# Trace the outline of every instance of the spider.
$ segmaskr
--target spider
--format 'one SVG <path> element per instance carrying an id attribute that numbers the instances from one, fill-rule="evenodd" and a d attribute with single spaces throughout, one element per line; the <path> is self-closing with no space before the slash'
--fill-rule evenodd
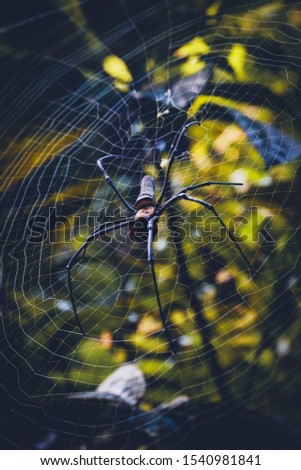
<path id="1" fill-rule="evenodd" d="M 150 266 L 158 308 L 164 330 L 172 352 L 176 354 L 175 348 L 167 326 L 167 318 L 162 307 L 155 269 L 153 249 L 153 241 L 157 231 L 157 224 L 159 219 L 166 209 L 180 199 L 194 202 L 202 206 L 212 212 L 226 231 L 227 235 L 251 269 L 252 267 L 249 261 L 238 244 L 234 237 L 217 212 L 213 205 L 201 199 L 190 196 L 188 193 L 199 188 L 212 185 L 241 185 L 244 183 L 233 183 L 212 181 L 208 181 L 188 186 L 167 199 L 165 197 L 166 190 L 168 185 L 170 173 L 173 163 L 177 155 L 179 144 L 182 138 L 186 133 L 189 127 L 196 124 L 200 125 L 199 121 L 193 121 L 184 125 L 182 129 L 176 137 L 171 147 L 168 163 L 161 190 L 158 199 L 155 198 L 155 181 L 151 176 L 145 175 L 142 179 L 140 186 L 140 192 L 133 207 L 128 203 L 122 195 L 111 178 L 110 178 L 103 165 L 104 159 L 113 157 L 124 158 L 119 155 L 105 155 L 97 160 L 97 164 L 101 171 L 106 181 L 117 195 L 125 207 L 131 212 L 131 216 L 121 220 L 104 223 L 95 230 L 89 234 L 85 242 L 72 256 L 67 266 L 67 271 L 68 287 L 74 314 L 77 324 L 82 334 L 87 336 L 81 324 L 76 308 L 72 285 L 71 272 L 72 268 L 76 265 L 80 257 L 83 259 L 87 246 L 92 242 L 98 239 L 104 234 L 106 234 L 124 226 L 128 227 L 129 233 L 135 241 L 142 243 L 147 242 L 147 248 L 148 262 Z"/>

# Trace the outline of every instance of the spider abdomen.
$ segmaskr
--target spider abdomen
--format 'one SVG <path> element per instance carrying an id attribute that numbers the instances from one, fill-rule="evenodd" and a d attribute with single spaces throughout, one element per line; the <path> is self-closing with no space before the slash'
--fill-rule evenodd
<path id="1" fill-rule="evenodd" d="M 140 192 L 137 198 L 135 205 L 136 209 L 140 209 L 144 207 L 153 206 L 155 205 L 155 185 L 154 180 L 150 175 L 146 175 L 142 178 L 140 186 Z"/>

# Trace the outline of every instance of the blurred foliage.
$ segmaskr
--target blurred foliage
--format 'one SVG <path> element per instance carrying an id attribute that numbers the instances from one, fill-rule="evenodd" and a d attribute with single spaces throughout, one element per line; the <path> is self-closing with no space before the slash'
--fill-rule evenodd
<path id="1" fill-rule="evenodd" d="M 132 30 L 119 35 L 115 23 L 126 30 L 121 2 L 115 1 L 102 12 L 94 2 L 55 2 L 68 26 L 58 39 L 59 44 L 83 27 L 75 42 L 51 51 L 52 60 L 60 61 L 65 54 L 68 60 L 62 61 L 58 83 L 54 74 L 40 80 L 46 87 L 38 104 L 46 103 L 43 109 L 31 107 L 28 113 L 39 121 L 34 122 L 22 111 L 4 140 L 2 190 L 4 194 L 5 216 L 13 229 L 5 244 L 6 289 L 4 320 L 7 359 L 20 370 L 19 385 L 29 397 L 93 389 L 116 367 L 128 361 L 136 361 L 150 382 L 144 405 L 150 407 L 170 399 L 186 390 L 189 396 L 207 402 L 219 401 L 221 397 L 210 371 L 203 337 L 196 324 L 196 316 L 183 285 L 179 280 L 179 270 L 166 216 L 161 218 L 158 237 L 154 245 L 157 273 L 162 303 L 168 313 L 171 330 L 179 351 L 178 358 L 172 358 L 160 320 L 144 247 L 126 240 L 124 233 L 90 245 L 84 260 L 73 269 L 75 296 L 80 318 L 89 336 L 84 339 L 76 329 L 66 283 L 65 267 L 73 252 L 80 247 L 89 231 L 87 215 L 105 221 L 105 214 L 119 213 L 122 207 L 94 165 L 100 152 L 125 155 L 138 152 L 130 167 L 118 169 L 118 162 L 107 162 L 118 187 L 133 202 L 138 193 L 141 174 L 147 172 L 155 177 L 159 188 L 172 141 L 188 119 L 195 117 L 201 121 L 201 126 L 191 126 L 183 145 L 184 158 L 176 160 L 171 176 L 171 187 L 174 192 L 187 185 L 205 181 L 243 182 L 244 186 L 210 186 L 194 191 L 193 195 L 212 203 L 227 224 L 234 229 L 243 249 L 256 270 L 252 277 L 242 259 L 210 213 L 185 200 L 177 204 L 177 231 L 183 235 L 181 242 L 194 292 L 202 304 L 204 317 L 211 330 L 211 339 L 235 399 L 257 408 L 294 417 L 301 412 L 296 406 L 300 393 L 301 378 L 297 371 L 301 359 L 300 336 L 300 198 L 301 176 L 297 157 L 300 146 L 300 100 L 299 53 L 301 9 L 297 2 L 251 2 L 241 2 L 233 10 L 223 1 L 173 2 L 170 28 L 181 25 L 166 54 L 166 45 L 157 38 L 166 31 L 166 17 L 126 2 L 126 13 L 133 16 L 143 35 L 143 48 L 137 49 L 139 42 Z M 8 70 L 20 71 L 32 53 L 44 53 L 45 66 L 50 45 L 32 41 L 22 48 L 19 37 L 9 31 L 1 49 Z M 62 223 L 50 228 L 53 243 L 47 239 L 40 244 L 27 243 L 29 217 L 38 215 L 50 224 L 49 208 L 54 208 Z M 58 120 L 62 130 L 47 125 L 57 106 L 68 107 L 68 119 Z M 193 38 L 184 26 L 196 14 L 203 26 Z M 93 103 L 82 117 L 80 109 L 94 97 L 97 92 L 97 120 Z M 72 52 L 82 47 L 90 53 L 72 63 Z M 272 166 L 269 152 L 281 153 L 281 164 Z M 33 98 L 19 87 L 16 94 L 26 102 Z M 28 82 L 39 79 L 26 68 Z M 82 102 L 78 101 L 84 85 L 88 90 Z M 249 134 L 256 131 L 258 140 L 253 142 Z M 24 184 L 32 188 L 24 197 Z M 79 230 L 78 218 L 87 226 Z M 259 134 L 269 125 L 270 134 Z M 153 35 L 155 22 L 156 40 L 148 42 Z M 249 122 L 260 123 L 255 131 Z M 98 129 L 98 118 L 106 127 Z M 110 113 L 118 98 L 120 105 Z"/>

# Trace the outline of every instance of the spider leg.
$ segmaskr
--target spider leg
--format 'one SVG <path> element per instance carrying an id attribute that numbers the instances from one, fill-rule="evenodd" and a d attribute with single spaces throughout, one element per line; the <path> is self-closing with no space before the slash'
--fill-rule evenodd
<path id="1" fill-rule="evenodd" d="M 232 183 L 224 182 L 208 181 L 206 182 L 200 183 L 195 185 L 191 185 L 184 188 L 165 202 L 158 210 L 157 214 L 160 216 L 163 213 L 165 209 L 172 205 L 176 200 L 183 199 L 183 195 L 188 191 L 191 191 L 198 188 L 213 185 L 220 185 L 241 186 L 244 184 L 242 183 Z"/>
<path id="2" fill-rule="evenodd" d="M 82 326 L 78 316 L 74 297 L 72 284 L 71 271 L 72 267 L 76 265 L 82 252 L 85 252 L 88 244 L 87 240 L 74 254 L 67 265 L 66 269 L 67 269 L 68 288 L 71 301 L 74 314 L 77 324 L 83 336 L 87 336 Z"/>
<path id="3" fill-rule="evenodd" d="M 159 217 L 162 214 L 164 210 L 174 203 L 177 200 L 182 199 L 191 201 L 197 203 L 201 205 L 212 212 L 216 217 L 220 223 L 225 229 L 227 234 L 230 239 L 234 244 L 234 245 L 249 267 L 252 272 L 253 267 L 250 262 L 240 247 L 238 243 L 231 232 L 221 218 L 215 209 L 213 205 L 201 199 L 195 198 L 186 194 L 185 192 L 180 192 L 174 196 L 169 199 L 165 204 L 161 206 L 160 210 L 157 213 Z"/>
<path id="4" fill-rule="evenodd" d="M 107 182 L 115 192 L 123 203 L 131 212 L 135 212 L 135 208 L 129 204 L 127 202 L 118 189 L 115 184 L 110 177 L 103 166 L 102 161 L 107 158 L 110 157 L 110 158 L 115 157 L 124 158 L 123 156 L 119 155 L 105 155 L 97 160 L 97 164 L 103 174 L 105 179 Z"/>
<path id="5" fill-rule="evenodd" d="M 78 263 L 80 259 L 80 254 L 82 259 L 84 255 L 87 248 L 88 244 L 97 239 L 101 235 L 109 232 L 115 229 L 131 223 L 131 219 L 127 219 L 117 222 L 105 223 L 100 226 L 89 235 L 85 243 L 74 253 L 66 267 L 67 270 L 68 288 L 74 314 L 77 324 L 83 336 L 87 336 L 81 324 L 77 311 L 73 291 L 71 273 L 72 268 Z"/>
<path id="6" fill-rule="evenodd" d="M 150 219 L 148 223 L 148 244 L 147 248 L 148 254 L 148 261 L 150 265 L 151 269 L 152 276 L 154 284 L 155 292 L 156 297 L 160 315 L 161 319 L 164 329 L 166 335 L 170 346 L 170 349 L 175 356 L 177 353 L 175 349 L 168 329 L 167 320 L 162 308 L 157 280 L 156 275 L 154 263 L 153 245 L 154 231 L 154 224 L 157 219 L 155 216 L 154 218 Z"/>
<path id="7" fill-rule="evenodd" d="M 103 225 L 99 225 L 98 227 L 89 234 L 87 241 L 92 241 L 95 239 L 93 238 L 96 234 L 97 237 L 97 234 L 100 229 Z M 120 219 L 122 220 L 117 220 L 113 222 L 108 222 L 109 225 L 113 223 L 116 224 L 120 223 L 118 222 L 123 222 L 127 220 L 131 221 L 131 219 Z M 80 261 L 84 258 L 88 244 L 87 246 L 86 243 L 83 251 L 82 254 Z"/>
<path id="8" fill-rule="evenodd" d="M 164 195 L 168 181 L 172 165 L 176 157 L 176 153 L 178 149 L 179 144 L 182 138 L 186 133 L 189 127 L 195 124 L 196 124 L 200 125 L 199 121 L 192 121 L 191 123 L 185 124 L 171 146 L 171 150 L 167 168 L 164 179 L 160 195 L 157 202 L 158 206 L 160 205 Z"/>
<path id="9" fill-rule="evenodd" d="M 89 244 L 88 239 L 84 244 L 78 251 L 80 251 L 82 247 L 83 248 L 81 258 L 77 261 L 82 261 L 84 259 L 88 245 Z M 88 238 L 93 237 L 98 231 L 100 227 L 99 225 L 99 227 L 90 233 Z M 75 262 L 73 265 L 76 264 Z"/>
<path id="10" fill-rule="evenodd" d="M 234 245 L 250 268 L 252 271 L 252 266 L 250 262 L 240 247 L 238 243 L 235 239 L 233 235 L 221 218 L 217 212 L 212 204 L 208 203 L 207 202 L 200 199 L 189 196 L 185 194 L 183 198 L 190 201 L 195 202 L 201 205 L 211 211 L 216 217 L 219 221 L 221 225 L 225 228 L 227 234 L 230 239 L 234 244 Z"/>

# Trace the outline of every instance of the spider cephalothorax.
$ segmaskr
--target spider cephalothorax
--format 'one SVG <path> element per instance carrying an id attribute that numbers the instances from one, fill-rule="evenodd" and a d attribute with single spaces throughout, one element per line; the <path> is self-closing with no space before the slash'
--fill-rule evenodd
<path id="1" fill-rule="evenodd" d="M 67 265 L 68 285 L 74 313 L 78 326 L 84 336 L 85 334 L 77 313 L 73 292 L 71 278 L 71 269 L 84 255 L 88 244 L 95 240 L 100 239 L 101 235 L 107 233 L 124 226 L 128 227 L 129 233 L 133 241 L 142 242 L 147 242 L 148 263 L 150 264 L 158 307 L 164 329 L 172 351 L 176 353 L 174 345 L 167 326 L 167 321 L 166 314 L 162 308 L 154 265 L 153 242 L 157 232 L 157 224 L 161 215 L 172 205 L 178 200 L 188 200 L 196 203 L 211 211 L 225 229 L 227 234 L 246 262 L 251 267 L 250 263 L 233 236 L 216 211 L 213 205 L 201 199 L 193 197 L 186 193 L 202 187 L 213 185 L 240 185 L 243 183 L 234 183 L 209 181 L 189 186 L 186 187 L 169 198 L 165 200 L 169 177 L 172 165 L 177 155 L 179 143 L 189 127 L 200 122 L 194 121 L 185 125 L 179 133 L 172 146 L 162 187 L 159 196 L 156 201 L 155 194 L 155 183 L 153 178 L 146 174 L 141 181 L 140 190 L 134 206 L 130 205 L 121 194 L 115 184 L 107 173 L 103 165 L 103 161 L 108 158 L 125 158 L 119 155 L 106 155 L 97 160 L 97 164 L 102 172 L 105 179 L 132 215 L 122 220 L 109 222 L 101 225 L 89 235 L 86 241 L 72 257 Z"/>

